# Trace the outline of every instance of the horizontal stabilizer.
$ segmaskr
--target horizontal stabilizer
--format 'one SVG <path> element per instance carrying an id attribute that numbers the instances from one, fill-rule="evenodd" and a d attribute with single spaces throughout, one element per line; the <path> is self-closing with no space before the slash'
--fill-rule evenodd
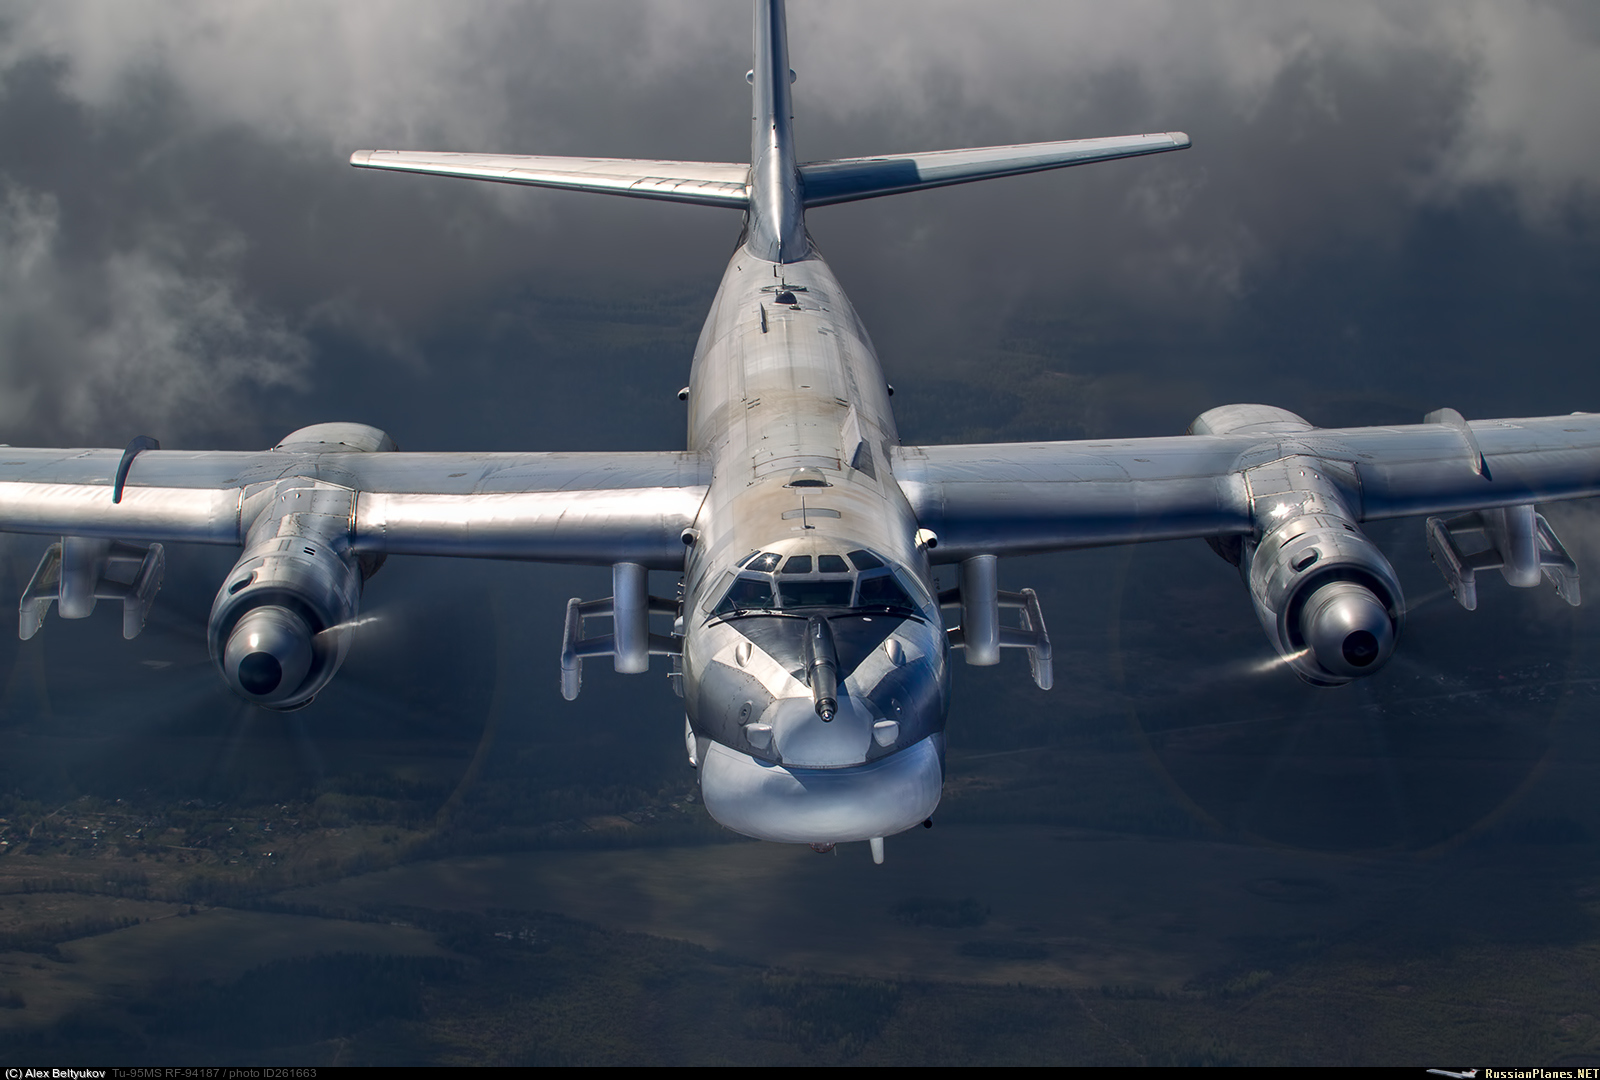
<path id="1" fill-rule="evenodd" d="M 799 167 L 804 189 L 804 204 L 807 208 L 912 191 L 1060 168 L 1093 162 L 1188 148 L 1191 139 L 1182 132 L 1048 142 L 810 162 Z"/>
<path id="2" fill-rule="evenodd" d="M 351 155 L 351 165 L 360 168 L 383 169 L 542 187 L 606 193 L 635 197 L 744 209 L 748 204 L 749 168 L 748 164 L 550 156 L 366 150 Z"/>

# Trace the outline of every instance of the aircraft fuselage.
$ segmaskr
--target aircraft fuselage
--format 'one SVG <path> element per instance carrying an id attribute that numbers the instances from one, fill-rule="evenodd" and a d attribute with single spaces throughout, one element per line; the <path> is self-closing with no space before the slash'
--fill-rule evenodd
<path id="1" fill-rule="evenodd" d="M 742 244 L 728 266 L 696 348 L 690 382 L 689 445 L 715 466 L 685 575 L 683 681 L 691 744 L 708 810 L 727 826 L 765 839 L 823 844 L 885 836 L 925 821 L 938 801 L 943 771 L 943 731 L 949 696 L 948 644 L 912 511 L 890 471 L 890 450 L 898 441 L 887 387 L 864 327 L 820 254 L 781 264 L 757 258 Z"/>

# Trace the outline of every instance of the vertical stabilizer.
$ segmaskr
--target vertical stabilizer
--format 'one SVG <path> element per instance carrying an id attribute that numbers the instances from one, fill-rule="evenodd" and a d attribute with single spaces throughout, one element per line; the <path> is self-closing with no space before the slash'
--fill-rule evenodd
<path id="1" fill-rule="evenodd" d="M 754 0 L 752 84 L 752 130 L 749 217 L 747 247 L 755 256 L 775 262 L 793 262 L 804 258 L 807 252 L 800 179 L 793 145 L 791 83 L 784 0 Z"/>

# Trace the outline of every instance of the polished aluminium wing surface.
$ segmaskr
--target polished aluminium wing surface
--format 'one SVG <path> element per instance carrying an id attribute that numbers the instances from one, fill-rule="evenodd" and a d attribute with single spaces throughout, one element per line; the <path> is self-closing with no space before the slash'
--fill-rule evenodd
<path id="1" fill-rule="evenodd" d="M 682 531 L 692 524 L 706 493 L 710 473 L 698 455 L 687 452 L 585 453 L 420 453 L 143 451 L 132 463 L 120 501 L 112 501 L 122 451 L 0 448 L 0 527 L 9 532 L 126 540 L 241 545 L 259 509 L 253 504 L 284 479 L 302 477 L 354 492 L 348 536 L 358 553 L 466 556 L 601 565 L 628 562 L 659 568 L 682 567 Z"/>
<path id="2" fill-rule="evenodd" d="M 1600 495 L 1600 413 L 1564 416 L 1380 427 L 1014 444 L 907 446 L 896 450 L 895 474 L 921 525 L 937 535 L 936 561 L 957 561 L 979 554 L 1008 555 L 1166 539 L 1244 535 L 1258 528 L 1250 483 L 1255 470 L 1288 460 L 1321 462 L 1358 521 L 1441 514 Z"/>

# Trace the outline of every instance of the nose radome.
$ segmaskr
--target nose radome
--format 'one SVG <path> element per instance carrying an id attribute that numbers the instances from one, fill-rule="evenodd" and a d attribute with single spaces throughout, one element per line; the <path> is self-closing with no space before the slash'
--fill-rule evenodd
<path id="1" fill-rule="evenodd" d="M 779 699 L 762 714 L 761 721 L 771 725 L 774 747 L 784 764 L 805 767 L 834 767 L 864 763 L 872 738 L 872 716 L 857 699 L 841 694 L 837 701 L 837 711 L 831 721 L 821 720 L 811 696 Z"/>

